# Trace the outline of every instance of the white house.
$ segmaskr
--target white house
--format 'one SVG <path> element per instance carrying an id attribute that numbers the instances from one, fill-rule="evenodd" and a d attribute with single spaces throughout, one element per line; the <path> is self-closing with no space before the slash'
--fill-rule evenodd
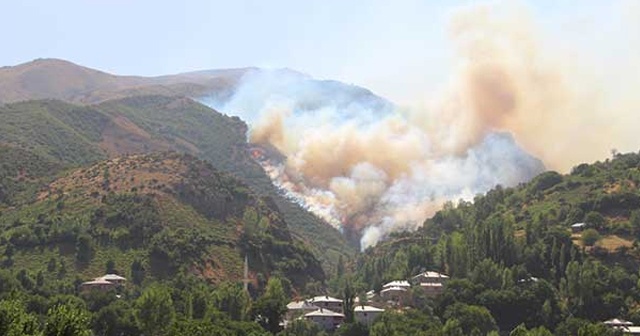
<path id="1" fill-rule="evenodd" d="M 91 281 L 84 282 L 79 286 L 82 291 L 96 290 L 100 290 L 104 291 L 112 289 L 125 284 L 126 278 L 120 276 L 115 274 L 107 274 L 101 277 L 95 278 Z"/>
<path id="2" fill-rule="evenodd" d="M 310 303 L 319 308 L 324 309 L 328 309 L 333 311 L 343 313 L 343 300 L 339 299 L 328 296 L 324 296 L 317 296 L 308 301 Z"/>
<path id="3" fill-rule="evenodd" d="M 285 320 L 292 321 L 296 318 L 303 316 L 308 313 L 320 309 L 317 306 L 305 300 L 299 301 L 293 301 L 287 304 L 287 312 L 285 316 Z"/>
<path id="4" fill-rule="evenodd" d="M 407 297 L 408 289 L 407 287 L 391 286 L 393 287 L 387 287 L 380 291 L 380 296 L 384 299 L 392 301 L 400 302 L 401 301 Z"/>
<path id="5" fill-rule="evenodd" d="M 317 324 L 321 327 L 326 330 L 331 331 L 335 330 L 344 320 L 344 315 L 331 310 L 321 308 L 317 310 L 304 315 L 306 319 L 311 321 Z"/>
<path id="6" fill-rule="evenodd" d="M 435 297 L 441 294 L 444 290 L 444 284 L 449 280 L 449 276 L 438 272 L 432 271 L 427 271 L 412 277 L 411 280 L 413 283 L 417 284 L 424 290 L 426 295 L 430 297 Z"/>
<path id="7" fill-rule="evenodd" d="M 361 305 L 359 305 L 354 308 L 354 317 L 356 321 L 365 325 L 370 326 L 376 318 L 384 312 L 384 309 L 376 308 L 376 307 Z"/>
<path id="8" fill-rule="evenodd" d="M 640 326 L 634 326 L 632 322 L 631 322 L 616 318 L 615 318 L 602 322 L 606 325 L 614 329 L 622 331 L 623 334 L 628 335 L 640 335 Z"/>
<path id="9" fill-rule="evenodd" d="M 106 274 L 101 277 L 95 279 L 95 280 L 99 280 L 97 279 L 108 281 L 117 285 L 123 285 L 126 283 L 127 279 L 123 277 L 116 274 Z"/>
<path id="10" fill-rule="evenodd" d="M 427 271 L 412 277 L 412 282 L 417 284 L 422 283 L 443 283 L 449 280 L 449 276 L 438 272 L 432 271 Z"/>
<path id="11" fill-rule="evenodd" d="M 411 285 L 408 281 L 404 280 L 396 280 L 383 285 L 382 288 L 384 289 L 394 287 L 398 287 L 408 289 L 412 286 Z"/>
<path id="12" fill-rule="evenodd" d="M 91 281 L 84 282 L 80 285 L 80 289 L 83 291 L 97 290 L 106 291 L 112 289 L 116 287 L 116 284 L 99 278 L 97 278 Z"/>

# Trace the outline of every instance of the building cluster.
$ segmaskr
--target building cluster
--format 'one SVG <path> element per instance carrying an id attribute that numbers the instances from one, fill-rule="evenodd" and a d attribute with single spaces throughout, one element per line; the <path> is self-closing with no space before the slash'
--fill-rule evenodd
<path id="1" fill-rule="evenodd" d="M 287 306 L 288 311 L 285 317 L 285 327 L 292 321 L 303 318 L 317 324 L 322 328 L 326 330 L 335 330 L 338 326 L 344 322 L 345 315 L 344 314 L 343 300 L 326 295 L 324 296 L 317 296 L 307 300 L 296 301 L 290 302 Z M 355 321 L 363 324 L 370 325 L 376 317 L 380 315 L 385 310 L 380 308 L 364 305 L 354 306 L 354 317 Z"/>
<path id="2" fill-rule="evenodd" d="M 449 276 L 437 272 L 427 271 L 414 276 L 408 280 L 396 280 L 383 285 L 378 294 L 372 290 L 365 294 L 368 303 L 361 302 L 359 298 L 355 298 L 354 315 L 354 321 L 370 326 L 375 319 L 385 311 L 385 307 L 396 307 L 403 304 L 409 297 L 411 288 L 416 286 L 422 288 L 428 297 L 436 297 L 443 292 L 445 283 L 449 280 Z M 296 319 L 305 319 L 315 323 L 325 330 L 332 331 L 339 327 L 344 321 L 344 314 L 343 299 L 326 296 L 317 296 L 310 299 L 290 302 L 287 306 L 288 311 L 285 316 L 284 327 Z"/>

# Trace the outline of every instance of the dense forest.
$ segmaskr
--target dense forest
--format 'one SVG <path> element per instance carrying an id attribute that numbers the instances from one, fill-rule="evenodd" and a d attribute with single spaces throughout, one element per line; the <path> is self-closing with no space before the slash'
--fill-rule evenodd
<path id="1" fill-rule="evenodd" d="M 550 172 L 543 173 L 528 183 L 512 188 L 497 187 L 486 194 L 477 196 L 472 202 L 462 201 L 448 204 L 416 232 L 400 233 L 361 254 L 355 264 L 355 277 L 363 288 L 379 289 L 383 283 L 397 279 L 406 279 L 425 270 L 438 270 L 453 276 L 443 294 L 434 300 L 419 301 L 422 317 L 441 323 L 445 329 L 455 316 L 465 334 L 484 334 L 496 329 L 503 333 L 516 329 L 542 328 L 557 335 L 595 335 L 613 331 L 598 323 L 611 318 L 621 318 L 640 324 L 639 248 L 640 228 L 640 154 L 614 154 L 613 158 L 602 162 L 578 165 L 567 175 Z M 484 312 L 486 328 L 468 320 L 471 309 Z M 426 332 L 434 335 L 432 324 L 414 325 L 411 333 Z M 404 334 L 407 326 L 397 326 L 404 329 L 390 329 L 389 334 Z M 576 223 L 585 223 L 578 232 L 572 232 L 571 226 Z"/>

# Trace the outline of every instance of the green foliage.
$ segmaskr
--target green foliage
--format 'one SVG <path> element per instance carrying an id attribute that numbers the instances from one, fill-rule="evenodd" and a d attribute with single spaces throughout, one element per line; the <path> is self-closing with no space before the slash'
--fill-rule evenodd
<path id="1" fill-rule="evenodd" d="M 497 326 L 495 321 L 489 310 L 481 306 L 468 305 L 460 303 L 457 303 L 447 308 L 443 317 L 448 320 L 451 319 L 455 319 L 459 321 L 460 327 L 466 335 L 471 334 L 476 328 L 482 335 L 494 330 L 497 330 Z"/>
<path id="2" fill-rule="evenodd" d="M 410 335 L 438 335 L 442 329 L 442 325 L 437 317 L 427 313 L 413 309 L 401 312 L 391 310 L 385 311 L 370 328 L 370 336 L 385 336 L 389 335 L 393 336 Z"/>
<path id="3" fill-rule="evenodd" d="M 92 332 L 90 328 L 90 319 L 89 314 L 85 311 L 69 305 L 56 305 L 48 311 L 47 318 L 44 329 L 44 336 L 90 336 Z"/>
<path id="4" fill-rule="evenodd" d="M 267 284 L 264 294 L 258 298 L 252 307 L 252 316 L 267 330 L 274 334 L 278 333 L 280 330 L 280 323 L 284 314 L 287 310 L 286 306 L 289 300 L 284 291 L 281 280 L 276 277 L 271 277 Z"/>
<path id="5" fill-rule="evenodd" d="M 346 322 L 341 324 L 339 328 L 335 333 L 336 336 L 369 336 L 369 331 L 366 325 L 359 323 L 355 323 L 351 322 L 351 323 Z"/>
<path id="6" fill-rule="evenodd" d="M 304 319 L 296 319 L 289 324 L 287 328 L 278 334 L 280 336 L 312 336 L 320 334 L 321 330 L 319 326 L 315 323 Z"/>
<path id="7" fill-rule="evenodd" d="M 169 293 L 169 288 L 158 286 L 154 286 L 146 289 L 136 301 L 135 306 L 135 318 L 140 329 L 145 335 L 155 336 L 164 334 L 171 326 L 175 319 L 176 315 L 172 299 Z"/>
<path id="8" fill-rule="evenodd" d="M 416 232 L 394 234 L 360 256 L 356 262 L 356 279 L 371 288 L 379 290 L 382 283 L 393 280 L 406 279 L 425 270 L 444 272 L 452 277 L 434 303 L 420 299 L 419 292 L 412 293 L 408 302 L 422 309 L 431 305 L 442 321 L 452 321 L 448 329 L 456 333 L 455 323 L 459 323 L 465 334 L 473 334 L 477 321 L 468 323 L 451 312 L 459 304 L 486 308 L 501 331 L 513 330 L 521 324 L 533 328 L 528 333 L 576 335 L 582 324 L 577 324 L 570 316 L 578 317 L 586 323 L 601 321 L 613 317 L 637 316 L 634 312 L 640 299 L 637 270 L 640 264 L 637 241 L 633 242 L 640 226 L 640 193 L 636 187 L 640 181 L 640 153 L 617 155 L 611 160 L 576 167 L 569 176 L 551 172 L 542 174 L 529 182 L 513 188 L 496 187 L 485 195 L 477 195 L 472 202 L 448 203 Z M 599 231 L 585 230 L 582 235 L 585 245 L 593 245 L 602 235 L 602 244 L 583 250 L 569 226 L 582 220 Z M 622 240 L 629 240 L 617 248 L 608 245 Z"/>
<path id="9" fill-rule="evenodd" d="M 249 298 L 246 292 L 237 284 L 226 282 L 219 286 L 213 293 L 213 305 L 220 311 L 227 313 L 230 318 L 238 321 L 245 320 L 249 306 Z"/>
<path id="10" fill-rule="evenodd" d="M 37 317 L 27 312 L 24 306 L 21 302 L 14 300 L 4 300 L 0 302 L 0 335 L 9 336 L 21 336 L 40 335 Z"/>
<path id="11" fill-rule="evenodd" d="M 597 230 L 593 229 L 587 229 L 587 230 L 582 231 L 581 238 L 585 246 L 593 246 L 597 241 L 601 239 L 601 237 Z"/>

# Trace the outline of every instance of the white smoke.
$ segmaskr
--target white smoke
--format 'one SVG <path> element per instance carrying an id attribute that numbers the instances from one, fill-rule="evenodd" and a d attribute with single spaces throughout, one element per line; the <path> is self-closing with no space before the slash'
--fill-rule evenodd
<path id="1" fill-rule="evenodd" d="M 543 170 L 542 164 L 520 149 L 509 134 L 489 132 L 476 143 L 462 150 L 452 151 L 443 146 L 424 129 L 412 123 L 406 112 L 399 111 L 392 104 L 364 89 L 335 82 L 314 80 L 309 77 L 287 71 L 265 71 L 250 72 L 244 79 L 233 97 L 228 102 L 213 104 L 218 109 L 226 113 L 242 116 L 252 126 L 250 140 L 255 143 L 267 143 L 274 146 L 287 157 L 286 162 L 276 165 L 264 164 L 264 168 L 275 184 L 290 196 L 337 228 L 360 233 L 362 249 L 372 245 L 393 231 L 414 229 L 437 210 L 445 201 L 472 198 L 475 194 L 484 192 L 498 184 L 513 185 L 528 179 Z"/>

